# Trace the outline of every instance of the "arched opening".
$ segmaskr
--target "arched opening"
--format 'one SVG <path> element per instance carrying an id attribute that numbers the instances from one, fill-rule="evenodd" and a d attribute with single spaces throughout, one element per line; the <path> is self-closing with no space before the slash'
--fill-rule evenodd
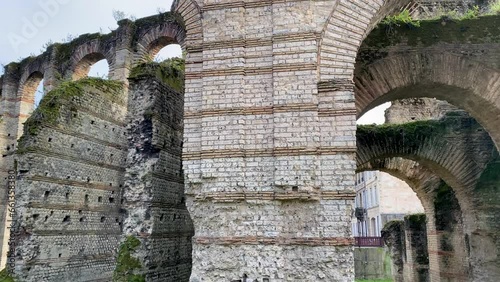
<path id="1" fill-rule="evenodd" d="M 35 94 L 34 101 L 33 109 L 36 109 L 40 103 L 45 93 L 44 88 L 44 80 L 42 79 L 39 83 L 36 90 Z"/>
<path id="2" fill-rule="evenodd" d="M 381 124 L 385 123 L 385 112 L 391 105 L 390 101 L 382 104 L 375 107 L 358 118 L 357 123 L 358 125 L 367 124 Z"/>
<path id="3" fill-rule="evenodd" d="M 18 138 L 22 135 L 23 126 L 22 125 L 28 118 L 32 114 L 33 110 L 37 107 L 40 101 L 44 94 L 43 78 L 43 74 L 38 71 L 31 73 L 25 81 L 20 87 L 20 94 L 21 98 L 20 107 L 20 113 L 18 131 Z"/>
<path id="4" fill-rule="evenodd" d="M 97 77 L 105 79 L 108 79 L 110 67 L 109 69 L 109 63 L 103 54 L 99 53 L 90 53 L 83 57 L 76 65 L 73 71 L 72 80 L 78 80 L 88 76 Z"/>
<path id="5" fill-rule="evenodd" d="M 153 55 L 153 61 L 157 62 L 161 62 L 168 59 L 173 58 L 182 58 L 183 56 L 183 52 L 181 46 L 178 44 L 169 43 L 169 45 L 167 45 L 159 49 L 158 48 L 162 45 L 158 45 L 158 47 L 152 49 L 150 54 Z"/>
<path id="6" fill-rule="evenodd" d="M 87 77 L 94 77 L 104 79 L 109 79 L 109 65 L 106 59 L 102 59 L 91 66 L 88 73 Z"/>

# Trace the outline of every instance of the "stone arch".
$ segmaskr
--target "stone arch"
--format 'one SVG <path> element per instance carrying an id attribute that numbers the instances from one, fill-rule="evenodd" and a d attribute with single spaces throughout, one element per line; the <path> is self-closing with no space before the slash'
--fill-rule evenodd
<path id="1" fill-rule="evenodd" d="M 151 60 L 162 48 L 167 46 L 171 44 L 179 44 L 184 51 L 185 47 L 186 32 L 178 23 L 165 23 L 160 25 L 153 27 L 144 33 L 145 34 L 139 36 L 140 40 L 138 41 L 136 46 L 138 59 L 137 61 L 144 61 Z"/>
<path id="2" fill-rule="evenodd" d="M 378 131 L 376 126 L 359 127 L 357 134 L 357 167 L 364 167 L 374 160 L 382 158 L 401 157 L 413 160 L 427 167 L 438 174 L 443 180 L 456 190 L 462 209 L 473 209 L 472 202 L 469 201 L 471 191 L 475 186 L 485 167 L 492 157 L 494 146 L 488 134 L 473 119 L 466 117 L 446 117 L 439 121 L 418 122 L 410 125 L 393 125 L 389 127 L 381 127 Z"/>
<path id="3" fill-rule="evenodd" d="M 427 220 L 426 224 L 427 230 L 428 252 L 430 264 L 429 265 L 429 273 L 431 277 L 436 278 L 436 280 L 450 278 L 446 276 L 451 274 L 450 268 L 453 268 L 453 275 L 458 275 L 462 277 L 470 272 L 469 266 L 463 264 L 467 256 L 464 231 L 462 224 L 457 224 L 453 226 L 454 230 L 443 230 L 441 224 L 437 224 L 442 219 L 444 215 L 451 215 L 450 212 L 454 213 L 455 219 L 461 223 L 463 211 L 458 207 L 451 211 L 446 207 L 439 204 L 448 199 L 443 199 L 441 191 L 443 183 L 439 175 L 430 169 L 413 160 L 397 157 L 384 158 L 374 159 L 360 167 L 356 171 L 374 170 L 378 170 L 389 174 L 406 182 L 416 193 L 424 208 Z M 456 202 L 456 198 L 452 194 L 446 196 L 451 196 Z M 449 250 L 451 245 L 452 251 Z"/>
<path id="4" fill-rule="evenodd" d="M 459 250 L 460 255 L 455 256 L 454 264 L 466 270 L 464 274 L 477 273 L 491 277 L 496 277 L 498 270 L 489 267 L 497 262 L 498 258 L 485 253 L 481 243 L 486 241 L 493 245 L 498 241 L 495 229 L 496 223 L 492 223 L 486 220 L 496 213 L 495 209 L 485 208 L 492 199 L 498 199 L 493 186 L 481 189 L 484 172 L 496 156 L 496 149 L 487 132 L 481 130 L 481 126 L 469 118 L 448 116 L 439 121 L 420 122 L 402 125 L 380 126 L 378 130 L 366 130 L 371 126 L 358 128 L 357 141 L 358 146 L 357 157 L 358 167 L 371 167 L 375 160 L 400 157 L 412 160 L 426 167 L 440 177 L 450 188 L 457 202 L 461 217 L 458 221 L 462 224 L 464 228 L 444 230 L 456 238 L 453 250 Z M 440 130 L 436 127 L 417 126 L 422 124 L 435 125 L 442 123 L 444 130 Z M 437 239 L 443 233 L 436 232 Z M 492 253 L 497 254 L 498 250 L 493 249 Z M 471 269 L 466 269 L 468 261 Z M 441 273 L 446 276 L 452 273 Z M 486 267 L 485 261 L 489 262 Z"/>
<path id="5" fill-rule="evenodd" d="M 81 44 L 75 48 L 70 60 L 69 72 L 72 80 L 77 80 L 86 77 L 92 65 L 96 63 L 101 60 L 106 59 L 109 66 L 109 77 L 113 76 L 114 65 L 115 59 L 114 48 L 110 46 L 106 48 L 103 42 L 99 39 L 94 39 L 89 41 L 88 41 Z"/>
<path id="6" fill-rule="evenodd" d="M 388 14 L 410 2 L 410 0 L 359 0 L 355 1 L 347 0 L 339 0 L 333 7 L 333 11 L 328 20 L 322 32 L 321 41 L 319 49 L 320 67 L 320 81 L 326 81 L 336 79 L 352 79 L 354 71 L 355 60 L 360 46 L 363 40 L 374 26 Z"/>
<path id="7" fill-rule="evenodd" d="M 183 20 L 183 24 L 185 28 L 186 32 L 186 39 L 185 37 L 186 47 L 188 50 L 192 48 L 196 49 L 201 47 L 202 42 L 203 38 L 202 11 L 200 6 L 197 1 L 193 0 L 174 0 L 171 10 L 180 15 Z"/>
<path id="8" fill-rule="evenodd" d="M 478 120 L 489 133 L 499 149 L 500 143 L 500 132 L 497 128 L 497 120 L 500 115 L 500 72 L 487 67 L 480 63 L 463 57 L 447 53 L 436 54 L 426 53 L 390 56 L 375 62 L 369 65 L 357 74 L 354 80 L 355 84 L 356 110 L 359 116 L 376 106 L 388 101 L 407 98 L 430 97 L 446 101 L 465 110 Z"/>

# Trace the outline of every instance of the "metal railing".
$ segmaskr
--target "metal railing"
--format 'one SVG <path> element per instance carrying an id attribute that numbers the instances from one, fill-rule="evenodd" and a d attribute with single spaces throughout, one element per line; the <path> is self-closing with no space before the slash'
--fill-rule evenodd
<path id="1" fill-rule="evenodd" d="M 384 246 L 384 243 L 382 237 L 355 237 L 355 246 L 362 247 L 380 247 Z"/>

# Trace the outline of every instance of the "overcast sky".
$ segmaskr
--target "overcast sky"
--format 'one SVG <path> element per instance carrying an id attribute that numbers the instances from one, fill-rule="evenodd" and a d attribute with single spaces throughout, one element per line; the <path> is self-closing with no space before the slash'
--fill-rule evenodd
<path id="1" fill-rule="evenodd" d="M 31 55 L 39 55 L 44 51 L 42 47 L 49 41 L 60 42 L 69 36 L 76 37 L 81 34 L 98 32 L 108 33 L 118 27 L 113 16 L 113 9 L 138 18 L 150 16 L 160 11 L 169 11 L 173 0 L 57 0 L 24 0 L 20 1 L 1 1 L 0 7 L 0 64 L 5 65 Z M 389 106 L 385 105 L 366 113 L 359 122 L 364 123 L 383 123 L 384 119 L 383 111 Z M 180 55 L 180 49 L 174 46 L 161 51 L 159 56 L 163 58 Z M 92 74 L 101 76 L 108 70 L 105 61 L 92 68 Z M 0 76 L 3 72 L 3 68 L 0 68 Z"/>

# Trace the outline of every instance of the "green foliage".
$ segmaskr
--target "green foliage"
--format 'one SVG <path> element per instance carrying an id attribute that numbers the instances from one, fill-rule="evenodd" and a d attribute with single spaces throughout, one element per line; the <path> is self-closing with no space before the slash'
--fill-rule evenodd
<path id="1" fill-rule="evenodd" d="M 387 16 L 382 22 L 382 24 L 389 26 L 387 27 L 392 27 L 397 26 L 395 27 L 406 26 L 411 28 L 414 27 L 418 27 L 420 26 L 420 22 L 418 20 L 414 20 L 411 16 L 409 10 L 405 9 L 400 13 L 396 15 L 391 16 Z"/>
<path id="2" fill-rule="evenodd" d="M 418 213 L 420 214 L 413 214 L 405 216 L 405 221 L 407 221 L 411 229 L 416 230 L 418 230 L 422 228 L 425 228 L 426 219 L 426 215 L 422 213 Z"/>
<path id="3" fill-rule="evenodd" d="M 495 14 L 500 14 L 500 0 L 496 0 L 496 1 L 491 3 L 489 7 L 489 12 Z"/>
<path id="4" fill-rule="evenodd" d="M 461 20 L 465 20 L 474 19 L 478 18 L 480 13 L 479 6 L 475 5 L 472 9 L 468 9 L 463 15 L 461 18 Z"/>
<path id="5" fill-rule="evenodd" d="M 78 81 L 69 81 L 63 82 L 55 89 L 46 94 L 42 99 L 38 107 L 24 124 L 24 132 L 23 137 L 37 134 L 43 125 L 55 125 L 60 115 L 60 110 L 63 105 L 69 105 L 73 98 L 82 96 L 85 90 L 85 88 L 90 87 L 101 89 L 105 95 L 109 95 L 110 100 L 116 100 L 118 93 L 123 89 L 123 85 L 121 82 L 105 80 L 98 78 L 86 78 Z"/>
<path id="6" fill-rule="evenodd" d="M 131 70 L 129 79 L 138 79 L 146 77 L 156 77 L 169 86 L 173 89 L 181 93 L 185 92 L 184 91 L 184 77 L 185 63 L 184 59 L 180 58 L 172 58 L 159 63 L 155 62 L 150 62 L 141 64 Z"/>
<path id="7" fill-rule="evenodd" d="M 61 66 L 66 64 L 70 59 L 73 52 L 79 45 L 83 44 L 92 40 L 99 39 L 105 41 L 110 38 L 115 36 L 116 31 L 112 31 L 111 33 L 104 35 L 100 33 L 84 34 L 75 39 L 70 42 L 62 44 L 60 43 L 56 43 L 53 45 L 56 49 L 56 55 L 55 57 L 57 65 Z"/>
<path id="8" fill-rule="evenodd" d="M 132 273 L 137 269 L 141 269 L 142 265 L 138 259 L 132 256 L 132 253 L 139 247 L 141 243 L 138 239 L 133 236 L 128 236 L 124 242 L 120 246 L 118 254 L 117 263 L 113 276 L 113 281 L 118 282 L 145 282 L 145 278 L 144 275 L 139 275 Z"/>
<path id="9" fill-rule="evenodd" d="M 494 15 L 485 15 L 472 19 L 455 20 L 455 19 L 450 20 L 441 18 L 432 20 L 420 20 L 420 28 L 414 28 L 410 29 L 405 26 L 400 26 L 390 25 L 383 22 L 373 30 L 365 40 L 361 49 L 371 48 L 380 49 L 402 43 L 406 43 L 410 46 L 429 46 L 440 43 L 466 43 L 471 44 L 494 43 L 500 43 L 500 14 Z M 391 30 L 388 34 L 387 30 Z"/>
<path id="10" fill-rule="evenodd" d="M 7 271 L 7 269 L 5 268 L 1 271 L 0 272 L 0 282 L 14 282 L 15 280 L 11 277 Z"/>

